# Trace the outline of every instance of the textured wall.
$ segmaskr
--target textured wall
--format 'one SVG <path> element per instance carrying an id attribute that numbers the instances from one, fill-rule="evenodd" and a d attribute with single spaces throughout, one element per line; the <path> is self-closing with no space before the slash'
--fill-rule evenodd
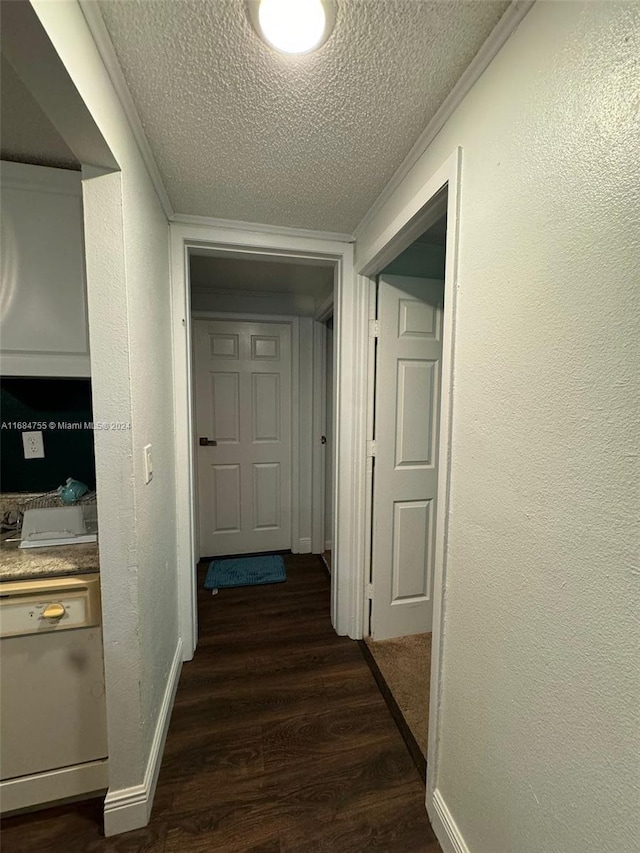
<path id="1" fill-rule="evenodd" d="M 449 570 L 446 596 L 441 722 L 437 784 L 472 853 L 635 853 L 640 847 L 640 721 L 638 527 L 638 440 L 640 131 L 638 114 L 640 15 L 638 3 L 537 3 L 419 162 L 357 243 L 360 256 L 457 145 L 463 148 L 453 427 Z"/>
<path id="2" fill-rule="evenodd" d="M 179 635 L 176 571 L 176 545 L 172 378 L 168 246 L 168 226 L 117 98 L 76 2 L 33 2 L 34 8 L 78 89 L 120 165 L 121 173 L 85 182 L 85 205 L 89 311 L 95 420 L 131 422 L 131 431 L 103 432 L 96 436 L 96 475 L 100 496 L 100 537 L 108 708 L 111 791 L 142 784 L 160 706 Z M 144 484 L 143 447 L 150 442 L 153 448 L 154 476 L 149 486 Z"/>

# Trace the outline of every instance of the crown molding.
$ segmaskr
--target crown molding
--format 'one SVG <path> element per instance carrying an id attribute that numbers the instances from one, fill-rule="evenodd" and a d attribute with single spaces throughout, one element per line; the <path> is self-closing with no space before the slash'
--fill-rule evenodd
<path id="1" fill-rule="evenodd" d="M 203 216 L 177 213 L 169 218 L 172 223 L 236 231 L 270 234 L 275 235 L 336 242 L 353 243 L 355 237 L 351 234 L 332 232 L 318 231 L 285 226 L 272 225 L 259 223 L 215 218 Z"/>
<path id="2" fill-rule="evenodd" d="M 512 2 L 449 94 L 419 137 L 397 170 L 354 230 L 356 240 L 393 194 L 478 80 L 534 4 L 536 0 L 512 0 Z"/>
<path id="3" fill-rule="evenodd" d="M 117 96 L 120 102 L 144 163 L 161 205 L 168 220 L 172 218 L 174 211 L 137 111 L 117 57 L 116 53 L 96 0 L 78 0 L 80 7 Z"/>

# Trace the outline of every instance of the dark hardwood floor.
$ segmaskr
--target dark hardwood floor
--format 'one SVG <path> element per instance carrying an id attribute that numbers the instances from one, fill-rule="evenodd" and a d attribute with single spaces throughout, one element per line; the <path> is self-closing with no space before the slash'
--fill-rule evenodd
<path id="1" fill-rule="evenodd" d="M 424 811 L 424 790 L 410 756 L 356 642 L 335 636 L 329 617 L 329 581 L 319 557 L 285 555 L 288 578 L 284 584 L 223 590 L 216 597 L 201 589 L 206 566 L 199 567 L 199 618 L 200 642 L 194 660 L 184 666 L 176 698 L 150 824 L 147 828 L 108 839 L 101 836 L 101 801 L 71 805 L 4 820 L 1 840 L 3 853 L 249 853 L 356 853 L 375 850 L 385 853 L 442 853 Z"/>

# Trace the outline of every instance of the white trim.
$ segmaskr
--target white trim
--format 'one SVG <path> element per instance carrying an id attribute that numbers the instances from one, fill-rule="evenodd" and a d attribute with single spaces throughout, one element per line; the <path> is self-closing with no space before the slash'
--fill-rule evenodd
<path id="1" fill-rule="evenodd" d="M 427 801 L 427 808 L 432 826 L 444 853 L 471 853 L 448 807 L 445 802 L 439 789 L 433 792 L 432 804 Z"/>
<path id="2" fill-rule="evenodd" d="M 240 231 L 251 233 L 276 235 L 282 237 L 297 237 L 303 239 L 308 239 L 338 242 L 354 243 L 354 235 L 345 233 L 316 231 L 291 227 L 259 223 L 216 218 L 205 216 L 177 213 L 173 213 L 170 218 L 171 222 L 184 225 L 191 225 L 223 230 Z"/>
<path id="3" fill-rule="evenodd" d="M 367 253 L 359 255 L 360 273 L 369 276 L 377 274 L 393 260 L 445 212 L 444 194 L 432 205 L 432 200 L 442 192 L 447 183 L 450 172 L 450 158 L 419 189 L 396 217 L 367 249 Z"/>
<path id="4" fill-rule="evenodd" d="M 371 636 L 371 607 L 367 604 L 372 581 L 372 534 L 373 512 L 373 455 L 367 454 L 366 464 L 364 538 L 364 553 L 365 571 L 363 577 L 363 637 Z M 373 442 L 374 428 L 376 339 L 370 335 L 368 340 L 367 363 L 367 398 L 366 421 L 366 439 L 368 447 Z M 377 285 L 375 279 L 366 279 L 369 288 L 368 299 L 368 312 L 369 324 L 377 319 Z"/>
<path id="5" fill-rule="evenodd" d="M 324 297 L 316 307 L 313 319 L 319 322 L 324 323 L 331 318 L 333 314 L 334 298 L 334 288 L 332 288 L 330 292 Z"/>
<path id="6" fill-rule="evenodd" d="M 292 326 L 291 357 L 292 355 L 291 372 L 292 393 L 291 397 L 292 415 L 291 450 L 292 461 L 291 466 L 291 547 L 292 552 L 296 554 L 296 547 L 301 548 L 299 540 L 300 528 L 300 513 L 299 509 L 300 487 L 300 423 L 301 407 L 299 403 L 300 399 L 300 323 L 299 318 L 294 318 Z"/>
<path id="7" fill-rule="evenodd" d="M 324 545 L 324 552 L 333 550 L 332 549 L 332 541 L 330 540 L 325 540 Z"/>
<path id="8" fill-rule="evenodd" d="M 96 46 L 124 112 L 128 123 L 151 181 L 167 219 L 171 219 L 174 213 L 173 208 L 156 163 L 148 140 L 124 76 L 109 34 L 101 14 L 98 3 L 93 0 L 78 0 L 80 7 Z"/>
<path id="9" fill-rule="evenodd" d="M 297 553 L 304 554 L 312 552 L 312 541 L 310 537 L 306 537 L 298 539 L 298 549 Z"/>
<path id="10" fill-rule="evenodd" d="M 358 444 L 357 427 L 357 401 L 352 392 L 353 380 L 360 372 L 351 356 L 353 338 L 363 333 L 350 327 L 357 313 L 352 308 L 355 298 L 353 283 L 353 246 L 346 242 L 322 240 L 314 231 L 312 237 L 290 236 L 232 228 L 225 226 L 188 225 L 175 222 L 170 225 L 172 310 L 176 457 L 176 505 L 178 536 L 178 585 L 181 625 L 185 659 L 191 659 L 197 642 L 197 622 L 195 577 L 196 555 L 195 513 L 195 464 L 193 443 L 193 415 L 191 385 L 190 299 L 188 257 L 191 248 L 244 252 L 330 261 L 336 264 L 336 318 L 344 317 L 345 333 L 343 339 L 347 351 L 343 357 L 344 369 L 340 380 L 334 424 L 340 429 L 335 438 L 337 452 L 341 449 L 344 460 L 341 487 L 345 506 L 352 507 L 363 488 L 358 478 L 358 466 L 351 466 L 351 449 Z M 337 633 L 361 637 L 361 614 L 358 610 L 357 583 L 352 579 L 353 553 L 360 548 L 360 534 L 352 529 L 348 519 L 341 519 L 340 540 L 334 530 L 336 582 L 332 594 L 332 623 Z"/>
<path id="11" fill-rule="evenodd" d="M 326 446 L 322 442 L 322 436 L 326 434 L 326 397 L 327 379 L 326 375 L 327 365 L 326 351 L 327 345 L 327 327 L 319 321 L 313 320 L 313 378 L 312 401 L 312 487 L 311 523 L 312 535 L 311 540 L 312 552 L 317 554 L 322 553 L 325 536 Z"/>
<path id="12" fill-rule="evenodd" d="M 183 640 L 184 661 L 191 660 L 197 644 L 198 631 L 197 616 L 197 596 L 196 575 L 199 551 L 197 528 L 197 513 L 191 510 L 197 506 L 197 484 L 192 443 L 195 432 L 192 385 L 192 360 L 190 287 L 188 255 L 181 240 L 173 240 L 170 228 L 173 375 L 174 391 L 174 424 L 176 463 L 176 486 L 177 564 L 180 630 Z"/>
<path id="13" fill-rule="evenodd" d="M 365 368 L 369 343 L 368 330 L 368 280 L 362 276 L 343 275 L 337 283 L 334 318 L 335 363 L 334 367 L 336 407 L 333 416 L 335 494 L 332 539 L 334 546 L 332 557 L 332 623 L 353 639 L 363 638 L 365 608 L 363 595 L 365 570 L 366 439 L 367 375 Z"/>
<path id="14" fill-rule="evenodd" d="M 168 729 L 181 671 L 183 658 L 182 640 L 179 637 L 168 676 L 164 695 L 159 711 L 156 727 L 142 784 L 124 789 L 108 791 L 104 804 L 104 830 L 107 837 L 146 826 L 150 817 Z"/>
<path id="15" fill-rule="evenodd" d="M 440 194 L 443 188 L 447 188 L 447 222 L 441 387 L 440 431 L 439 440 L 439 470 L 436 505 L 432 643 L 427 778 L 427 798 L 432 797 L 437 787 L 438 754 L 441 705 L 442 642 L 444 622 L 451 464 L 451 440 L 453 424 L 453 395 L 456 310 L 457 306 L 460 187 L 462 149 L 458 147 L 406 205 L 401 212 L 371 245 L 365 255 L 359 259 L 360 273 L 357 280 L 368 281 L 366 277 L 379 273 L 387 262 L 398 254 L 398 246 L 405 247 L 407 235 L 413 233 L 415 224 L 428 221 L 433 209 L 432 201 Z M 363 529 L 363 544 L 366 540 L 366 503 L 361 522 L 354 520 L 354 529 Z M 364 290 L 359 296 L 362 312 L 369 308 L 368 298 Z M 359 595 L 364 603 L 365 582 L 363 574 Z M 367 437 L 367 418 L 361 428 L 363 440 Z M 362 358 L 359 364 L 366 364 L 366 359 Z"/>
<path id="16" fill-rule="evenodd" d="M 353 251 L 351 244 L 340 240 L 326 239 L 317 235 L 322 232 L 308 232 L 295 229 L 286 229 L 284 234 L 276 227 L 266 226 L 264 231 L 258 230 L 258 226 L 251 223 L 233 222 L 229 220 L 210 220 L 200 217 L 206 221 L 185 225 L 172 221 L 170 225 L 170 234 L 183 239 L 187 248 L 209 249 L 212 254 L 223 253 L 225 257 L 241 256 L 246 254 L 265 255 L 272 257 L 280 256 L 312 262 L 316 260 L 336 260 Z M 209 221 L 217 223 L 210 226 Z"/>
<path id="17" fill-rule="evenodd" d="M 384 206 L 449 119 L 535 3 L 535 0 L 512 0 L 512 2 L 451 91 L 439 108 L 387 184 L 354 230 L 356 240 Z"/>
<path id="18" fill-rule="evenodd" d="M 460 185 L 462 165 L 462 149 L 458 147 L 446 163 L 449 170 L 447 205 L 447 223 L 444 297 L 439 446 L 438 453 L 439 467 L 436 506 L 431 667 L 428 753 L 430 757 L 427 769 L 427 792 L 434 792 L 437 786 L 437 778 L 441 706 L 442 655 L 445 608 L 446 575 L 447 571 L 451 473 L 451 453 L 453 425 L 456 319 L 457 313 L 460 210 Z"/>

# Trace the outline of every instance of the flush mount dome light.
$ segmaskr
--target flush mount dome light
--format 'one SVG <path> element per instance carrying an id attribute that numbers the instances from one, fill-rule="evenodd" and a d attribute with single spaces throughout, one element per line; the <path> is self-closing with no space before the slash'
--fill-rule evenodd
<path id="1" fill-rule="evenodd" d="M 250 18 L 255 29 L 263 40 L 278 51 L 289 54 L 305 54 L 317 49 L 327 40 L 332 30 L 335 19 L 335 4 L 324 0 L 249 0 L 248 6 Z"/>

